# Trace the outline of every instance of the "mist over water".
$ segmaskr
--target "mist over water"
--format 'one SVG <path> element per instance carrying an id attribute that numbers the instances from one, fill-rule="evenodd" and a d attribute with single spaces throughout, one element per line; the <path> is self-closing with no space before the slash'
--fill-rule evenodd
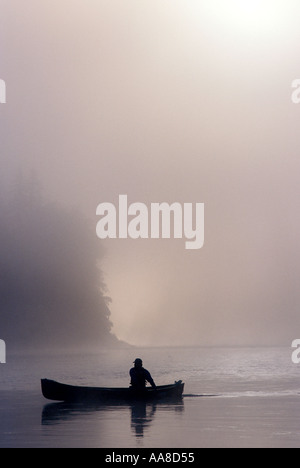
<path id="1" fill-rule="evenodd" d="M 111 0 L 50 0 L 2 0 L 0 21 L 1 76 L 6 82 L 7 102 L 0 110 L 1 175 L 19 187 L 17 196 L 1 192 L 1 270 L 0 339 L 12 340 L 17 344 L 32 342 L 95 341 L 109 335 L 111 320 L 115 335 L 129 343 L 143 345 L 290 345 L 300 324 L 299 251 L 299 107 L 291 103 L 291 82 L 298 77 L 299 1 L 262 2 L 269 9 L 255 5 L 253 14 L 231 14 L 235 2 L 228 2 L 221 18 L 216 0 L 184 1 Z M 96 237 L 96 207 L 103 202 L 116 203 L 121 194 L 127 195 L 130 203 L 205 203 L 205 247 L 199 251 L 189 252 L 182 248 L 181 240 L 121 240 L 100 242 Z M 33 172 L 41 187 L 44 203 L 28 194 L 34 187 L 18 180 L 19 175 Z M 106 250 L 105 262 L 100 262 L 109 293 L 103 291 L 103 279 L 96 268 L 103 246 Z M 105 295 L 112 297 L 110 318 Z M 270 18 L 276 22 L 276 28 L 270 27 Z"/>
<path id="2" fill-rule="evenodd" d="M 176 449 L 180 448 L 229 447 L 300 447 L 299 402 L 299 368 L 291 363 L 291 350 L 287 348 L 252 349 L 224 348 L 139 348 L 134 350 L 117 349 L 88 354 L 84 353 L 18 354 L 8 356 L 8 365 L 1 366 L 0 411 L 0 447 L 104 447 L 123 448 L 163 447 Z M 185 381 L 185 395 L 183 400 L 173 404 L 163 402 L 122 404 L 69 405 L 47 401 L 42 397 L 40 387 L 40 376 L 75 385 L 125 387 L 129 385 L 129 370 L 136 355 L 143 357 L 145 366 L 151 373 L 158 385 L 169 384 L 181 379 Z"/>
<path id="3" fill-rule="evenodd" d="M 299 82 L 300 0 L 0 0 L 0 344 L 6 344 L 6 364 L 0 364 L 0 446 L 93 447 L 231 447 L 235 446 L 300 447 L 300 392 L 299 367 L 291 362 L 291 342 L 300 338 L 300 294 L 299 139 L 300 109 L 294 84 Z M 154 238 L 134 239 L 142 225 L 134 221 L 132 238 L 97 239 L 97 207 L 106 202 L 116 207 L 122 194 L 130 206 L 196 206 L 203 203 L 205 208 L 204 246 L 196 250 L 185 249 L 179 225 L 171 239 Z M 185 398 L 177 404 L 103 405 L 91 408 L 48 403 L 41 395 L 41 377 L 76 385 L 128 387 L 128 371 L 136 357 L 141 357 L 158 385 L 185 380 Z M 190 234 L 196 226 L 187 225 Z"/>

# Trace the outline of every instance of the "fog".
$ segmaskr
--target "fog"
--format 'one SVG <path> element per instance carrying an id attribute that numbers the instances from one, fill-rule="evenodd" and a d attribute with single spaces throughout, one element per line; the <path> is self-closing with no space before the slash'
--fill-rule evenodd
<path id="1" fill-rule="evenodd" d="M 17 290 L 14 306 L 1 299 L 0 338 L 4 339 L 3 324 L 10 338 L 13 328 L 20 346 L 24 335 L 43 341 L 47 327 L 59 334 L 55 318 L 64 310 L 61 339 L 77 340 L 79 327 L 87 342 L 101 339 L 100 327 L 109 336 L 110 325 L 118 338 L 137 345 L 290 345 L 300 325 L 299 252 L 300 225 L 299 212 L 299 141 L 300 107 L 291 103 L 291 82 L 300 76 L 299 61 L 299 2 L 262 0 L 253 12 L 236 10 L 236 1 L 228 0 L 226 10 L 215 0 L 126 0 L 0 0 L 0 78 L 6 81 L 7 103 L 0 108 L 1 175 L 8 187 L 3 191 L 1 244 L 2 272 L 12 263 L 11 276 L 0 286 L 4 297 Z M 99 240 L 96 236 L 96 208 L 101 203 L 117 203 L 120 194 L 128 195 L 128 203 L 205 203 L 205 245 L 200 251 L 185 251 L 180 240 Z M 22 179 L 28 180 L 33 172 L 45 204 L 30 208 L 32 202 L 24 203 L 30 214 L 19 223 L 18 211 L 24 205 Z M 12 180 L 20 190 L 16 202 L 10 202 Z M 36 321 L 32 320 L 31 302 L 42 305 L 41 313 L 35 308 Z M 25 321 L 36 324 L 34 328 L 23 330 Z M 9 234 L 12 230 L 18 233 L 14 245 Z M 112 298 L 108 314 L 106 295 Z M 99 278 L 98 265 L 104 274 Z"/>
<path id="2" fill-rule="evenodd" d="M 87 227 L 84 218 L 74 211 L 63 209 L 55 204 L 43 201 L 38 182 L 32 177 L 28 180 L 21 178 L 9 193 L 2 191 L 1 210 L 2 229 L 0 235 L 0 246 L 1 264 L 0 268 L 1 322 L 1 335 L 8 344 L 10 350 L 24 347 L 32 349 L 44 347 L 49 348 L 66 347 L 76 349 L 85 347 L 98 348 L 117 344 L 117 339 L 110 333 L 111 327 L 109 306 L 109 299 L 105 294 L 106 290 L 98 264 L 101 258 L 101 251 L 96 244 L 93 234 Z"/>

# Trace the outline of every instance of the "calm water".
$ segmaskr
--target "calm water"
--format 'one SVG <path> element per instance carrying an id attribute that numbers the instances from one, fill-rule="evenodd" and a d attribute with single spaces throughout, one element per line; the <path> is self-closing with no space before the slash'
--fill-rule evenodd
<path id="1" fill-rule="evenodd" d="M 117 350 L 88 355 L 8 356 L 8 364 L 0 366 L 1 385 L 0 394 L 0 447 L 103 447 L 108 448 L 139 447 L 144 448 L 259 447 L 300 447 L 300 367 L 291 364 L 291 349 L 225 349 L 177 348 L 173 349 Z M 186 384 L 184 401 L 177 404 L 100 405 L 88 408 L 47 402 L 40 394 L 40 379 L 45 377 L 73 384 L 103 386 L 127 386 L 129 382 L 128 371 L 133 360 L 140 355 L 158 384 L 167 384 L 182 379 Z"/>

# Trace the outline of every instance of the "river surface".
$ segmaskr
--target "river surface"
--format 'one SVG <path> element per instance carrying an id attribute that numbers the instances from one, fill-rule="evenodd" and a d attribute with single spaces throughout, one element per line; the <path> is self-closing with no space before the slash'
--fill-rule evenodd
<path id="1" fill-rule="evenodd" d="M 0 365 L 0 447 L 88 447 L 111 448 L 194 448 L 217 447 L 300 447 L 300 366 L 291 363 L 292 350 L 288 348 L 265 349 L 221 348 L 156 348 L 152 349 L 128 349 L 104 351 L 89 354 L 63 353 L 8 355 L 6 365 Z M 125 387 L 129 385 L 128 372 L 136 356 L 143 358 L 145 367 L 149 370 L 158 385 L 169 384 L 182 379 L 185 383 L 185 395 L 182 402 L 174 404 L 117 404 L 88 407 L 47 402 L 40 393 L 40 378 L 47 378 L 75 385 Z"/>

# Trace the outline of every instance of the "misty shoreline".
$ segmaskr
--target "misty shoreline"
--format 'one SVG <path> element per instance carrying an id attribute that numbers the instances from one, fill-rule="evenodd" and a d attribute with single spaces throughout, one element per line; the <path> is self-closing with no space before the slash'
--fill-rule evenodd
<path id="1" fill-rule="evenodd" d="M 216 346 L 202 345 L 198 345 L 150 346 L 146 345 L 144 346 L 131 344 L 118 340 L 112 343 L 101 346 L 90 346 L 78 347 L 74 346 L 50 348 L 38 347 L 33 348 L 31 347 L 25 347 L 21 349 L 13 348 L 8 349 L 7 356 L 34 355 L 48 356 L 81 354 L 84 355 L 94 355 L 116 351 L 124 350 L 141 351 L 155 351 L 160 350 L 164 351 L 173 350 L 213 350 L 257 350 L 290 350 L 292 355 L 292 350 L 290 346 L 280 345 L 275 346 L 267 345 L 247 345 L 243 346 L 237 345 L 220 345 Z"/>

